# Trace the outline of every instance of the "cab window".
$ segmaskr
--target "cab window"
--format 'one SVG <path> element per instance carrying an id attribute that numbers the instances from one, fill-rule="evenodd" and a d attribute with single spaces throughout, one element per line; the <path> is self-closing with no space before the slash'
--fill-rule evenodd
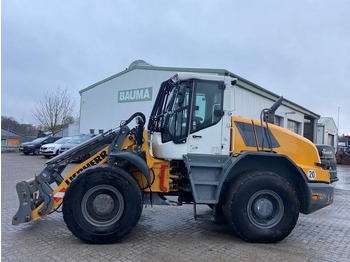
<path id="1" fill-rule="evenodd" d="M 170 94 L 166 102 L 164 119 L 162 133 L 162 143 L 172 141 L 175 143 L 182 143 L 186 138 L 188 134 L 188 129 L 190 102 L 190 96 L 191 92 L 192 82 L 183 82 L 178 84 Z"/>
<path id="2" fill-rule="evenodd" d="M 194 133 L 200 130 L 207 128 L 216 124 L 220 121 L 223 115 L 223 99 L 224 85 L 222 82 L 206 81 L 196 81 L 194 95 L 194 104 L 192 108 L 191 129 L 191 133 Z"/>

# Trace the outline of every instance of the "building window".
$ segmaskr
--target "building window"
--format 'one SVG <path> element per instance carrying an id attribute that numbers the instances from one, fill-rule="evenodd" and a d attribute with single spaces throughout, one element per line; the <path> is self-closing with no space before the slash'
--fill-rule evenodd
<path id="1" fill-rule="evenodd" d="M 104 130 L 103 129 L 99 129 L 99 134 L 103 134 Z"/>
<path id="2" fill-rule="evenodd" d="M 284 123 L 283 117 L 275 115 L 274 118 L 274 124 L 278 126 L 283 127 L 284 125 L 283 121 Z"/>
<path id="3" fill-rule="evenodd" d="M 95 130 L 94 129 L 90 129 L 90 134 L 94 134 L 95 132 Z"/>
<path id="4" fill-rule="evenodd" d="M 287 129 L 295 133 L 300 134 L 300 123 L 292 120 L 288 119 L 287 125 Z"/>

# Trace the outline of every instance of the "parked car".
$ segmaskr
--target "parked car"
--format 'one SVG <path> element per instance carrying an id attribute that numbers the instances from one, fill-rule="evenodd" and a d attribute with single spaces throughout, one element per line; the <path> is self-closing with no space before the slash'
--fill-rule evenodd
<path id="1" fill-rule="evenodd" d="M 316 145 L 321 161 L 321 164 L 325 165 L 328 169 L 329 170 L 331 183 L 335 182 L 339 180 L 337 176 L 337 164 L 335 154 L 335 152 L 332 146 L 328 145 Z"/>
<path id="2" fill-rule="evenodd" d="M 34 155 L 36 155 L 40 153 L 40 149 L 42 145 L 55 142 L 55 141 L 59 139 L 61 137 L 57 137 L 48 136 L 44 137 L 41 137 L 34 140 L 33 141 L 20 144 L 19 151 L 25 153 L 23 154 L 27 155 L 31 153 Z"/>
<path id="3" fill-rule="evenodd" d="M 58 140 L 53 143 L 43 145 L 40 149 L 40 154 L 44 155 L 46 158 L 50 158 L 52 156 L 58 155 L 60 152 L 61 146 L 66 143 L 72 138 L 70 137 L 65 137 Z"/>
<path id="4" fill-rule="evenodd" d="M 76 135 L 71 138 L 68 142 L 61 146 L 60 153 L 62 153 L 80 144 L 93 137 L 95 135 L 89 134 L 82 134 L 80 135 Z M 83 161 L 90 157 L 89 153 L 88 155 L 83 156 L 78 159 L 73 159 L 76 161 L 82 162 Z"/>

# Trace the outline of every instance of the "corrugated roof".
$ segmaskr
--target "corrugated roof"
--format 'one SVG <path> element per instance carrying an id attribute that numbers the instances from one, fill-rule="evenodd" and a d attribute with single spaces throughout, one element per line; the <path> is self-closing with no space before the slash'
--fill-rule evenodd
<path id="1" fill-rule="evenodd" d="M 329 121 L 333 121 L 334 122 L 334 126 L 335 124 L 334 119 L 331 117 L 321 117 L 318 121 L 318 123 L 316 124 L 321 125 L 326 125 Z"/>
<path id="2" fill-rule="evenodd" d="M 125 70 L 109 77 L 85 88 L 79 91 L 80 94 L 93 88 L 103 83 L 120 76 L 125 74 L 133 70 L 137 69 L 144 70 L 167 71 L 181 72 L 206 73 L 212 73 L 216 74 L 221 75 L 231 76 L 238 79 L 237 84 L 239 86 L 250 91 L 265 97 L 274 101 L 276 101 L 280 96 L 264 88 L 229 71 L 225 69 L 219 69 L 197 68 L 192 68 L 170 67 L 161 67 L 149 65 L 145 66 L 140 65 L 136 65 L 128 68 Z M 321 116 L 289 100 L 284 98 L 284 100 L 282 104 L 291 108 L 304 114 L 312 117 L 317 119 Z"/>
<path id="3" fill-rule="evenodd" d="M 14 133 L 8 130 L 1 128 L 1 137 L 6 137 L 17 138 L 21 138 L 21 136 Z"/>

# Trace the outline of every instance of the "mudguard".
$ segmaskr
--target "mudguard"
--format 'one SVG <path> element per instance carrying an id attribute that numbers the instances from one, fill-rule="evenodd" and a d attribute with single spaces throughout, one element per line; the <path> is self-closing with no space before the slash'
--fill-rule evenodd
<path id="1" fill-rule="evenodd" d="M 122 151 L 118 152 L 114 152 L 110 153 L 110 157 L 111 156 L 115 159 L 122 159 L 127 161 L 132 164 L 140 170 L 145 177 L 147 181 L 147 186 L 149 187 L 151 186 L 150 171 L 148 166 L 145 160 L 137 154 L 130 151 Z"/>

